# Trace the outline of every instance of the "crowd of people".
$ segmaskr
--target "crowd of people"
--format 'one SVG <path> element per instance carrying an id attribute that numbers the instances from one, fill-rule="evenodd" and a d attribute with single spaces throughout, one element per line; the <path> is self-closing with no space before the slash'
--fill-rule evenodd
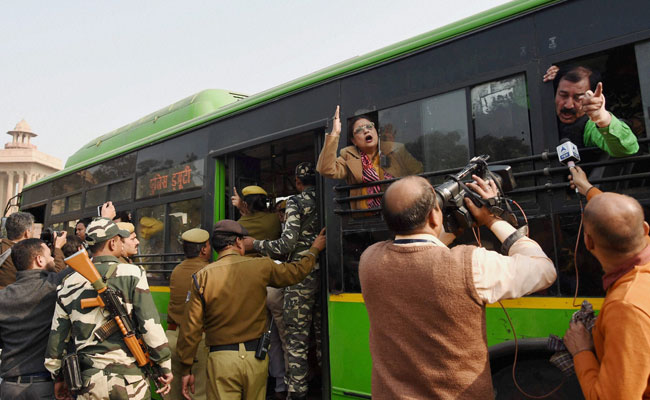
<path id="1" fill-rule="evenodd" d="M 348 120 L 350 143 L 336 155 L 342 126 L 338 106 L 316 166 L 306 161 L 295 167 L 294 183 L 298 193 L 274 205 L 263 187 L 233 188 L 232 203 L 241 216 L 237 221 L 225 219 L 208 228 L 193 227 L 180 236 L 185 259 L 171 273 L 166 333 L 148 286 L 146 270 L 132 262 L 139 244 L 134 225 L 108 201 L 100 210 L 100 217 L 78 221 L 71 237 L 62 232 L 49 243 L 31 236 L 35 218 L 21 211 L 8 217 L 0 255 L 0 370 L 2 399 L 128 399 L 150 398 L 149 379 L 154 378 L 157 393 L 173 399 L 306 399 L 309 391 L 311 343 L 315 347 L 316 364 L 320 362 L 321 315 L 319 254 L 326 246 L 316 194 L 316 173 L 363 187 L 351 190 L 352 208 L 380 212 L 395 239 L 376 243 L 362 252 L 358 272 L 370 323 L 370 351 L 372 358 L 372 397 L 377 399 L 494 398 L 485 329 L 485 305 L 502 299 L 517 298 L 549 287 L 556 280 L 556 269 L 539 244 L 489 210 L 465 198 L 465 204 L 478 226 L 486 226 L 503 245 L 501 253 L 476 246 L 452 245 L 458 232 L 444 232 L 442 207 L 430 182 L 414 174 L 422 173 L 422 164 L 397 143 L 378 140 L 377 123 L 367 114 Z M 575 369 L 586 399 L 650 397 L 650 305 L 646 291 L 650 288 L 650 241 L 642 207 L 632 197 L 601 192 L 590 184 L 583 170 L 572 167 L 570 181 L 589 200 L 584 215 L 586 248 L 599 260 L 605 272 L 603 283 L 607 296 L 592 332 L 579 323 L 572 323 L 563 340 L 575 363 Z M 590 70 L 580 67 L 561 76 L 556 96 L 556 112 L 568 135 L 581 146 L 595 144 L 612 156 L 623 156 L 639 150 L 623 123 L 605 110 L 602 84 L 589 86 Z M 96 298 L 101 281 L 113 289 L 134 327 L 113 323 L 101 301 L 89 308 L 89 300 Z M 99 276 L 94 283 L 65 265 L 64 258 L 88 251 Z M 146 376 L 123 335 L 132 327 L 146 348 L 147 361 L 156 373 Z M 485 200 L 498 196 L 496 183 L 476 176 L 466 185 Z M 79 370 L 82 385 L 70 387 L 75 380 L 64 376 Z M 558 72 L 551 68 L 544 79 L 552 79 Z M 402 177 L 389 185 L 378 182 Z"/>

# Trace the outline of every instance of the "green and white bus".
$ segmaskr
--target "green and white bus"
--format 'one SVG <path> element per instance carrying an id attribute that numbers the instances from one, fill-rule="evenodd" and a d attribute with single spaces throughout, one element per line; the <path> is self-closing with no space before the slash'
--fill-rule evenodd
<path id="1" fill-rule="evenodd" d="M 650 21 L 641 10 L 649 10 L 646 0 L 517 0 L 363 56 L 356 57 L 250 97 L 227 91 L 207 90 L 91 141 L 68 159 L 64 170 L 23 188 L 19 207 L 34 214 L 38 222 L 72 233 L 77 219 L 95 215 L 97 205 L 112 199 L 117 209 L 131 211 L 141 243 L 139 262 L 147 269 L 163 322 L 166 318 L 169 274 L 181 257 L 180 233 L 195 226 L 210 227 L 218 220 L 238 217 L 229 200 L 233 188 L 257 183 L 277 198 L 297 193 L 291 179 L 296 163 L 317 160 L 336 105 L 341 104 L 343 127 L 341 146 L 345 146 L 347 119 L 362 113 L 373 113 L 380 126 L 380 136 L 389 133 L 425 166 L 423 175 L 437 184 L 475 155 L 488 154 L 491 162 L 513 165 L 518 186 L 511 194 L 527 214 L 531 236 L 540 243 L 557 267 L 558 279 L 549 289 L 525 298 L 503 302 L 511 318 L 519 341 L 516 377 L 523 389 L 536 396 L 548 392 L 563 380 L 547 361 L 546 339 L 549 334 L 563 335 L 574 308 L 573 296 L 577 285 L 574 258 L 579 266 L 579 299 L 588 298 L 598 309 L 603 300 L 600 265 L 579 244 L 574 255 L 581 215 L 578 199 L 568 188 L 566 168 L 560 165 L 554 152 L 560 138 L 554 104 L 555 84 L 541 81 L 548 66 L 585 65 L 601 73 L 608 109 L 628 123 L 638 138 L 641 150 L 633 156 L 622 158 L 603 157 L 598 149 L 579 149 L 591 161 L 582 163 L 594 185 L 635 196 L 647 210 L 650 204 L 648 138 L 650 103 Z M 317 185 L 322 226 L 327 226 L 328 247 L 322 258 L 323 356 L 318 397 L 330 399 L 370 398 L 371 360 L 368 345 L 368 321 L 357 274 L 360 253 L 371 244 L 391 237 L 380 215 L 350 209 L 349 184 L 319 177 Z M 499 305 L 487 306 L 487 333 L 495 387 L 498 398 L 524 398 L 514 387 L 511 370 L 515 348 L 512 329 Z M 575 380 L 566 380 L 555 398 L 579 398 L 581 394 Z M 495 243 L 487 232 L 483 232 L 483 244 Z M 474 237 L 467 233 L 459 240 L 470 244 Z"/>

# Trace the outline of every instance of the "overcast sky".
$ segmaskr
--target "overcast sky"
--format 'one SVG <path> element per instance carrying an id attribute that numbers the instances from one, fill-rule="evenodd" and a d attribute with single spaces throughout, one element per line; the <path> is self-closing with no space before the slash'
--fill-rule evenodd
<path id="1" fill-rule="evenodd" d="M 501 0 L 428 0 L 416 1 L 374 0 L 282 1 L 276 0 L 202 1 L 196 0 L 174 1 L 163 0 L 65 1 L 50 2 L 22 0 L 3 3 L 0 19 L 0 131 L 5 132 L 13 129 L 17 122 L 24 118 L 38 136 L 33 142 L 40 150 L 64 160 L 94 138 L 127 124 L 183 98 L 208 88 L 226 89 L 251 95 L 352 57 L 363 54 L 434 29 L 505 2 Z M 0 146 L 11 139 L 2 135 Z"/>

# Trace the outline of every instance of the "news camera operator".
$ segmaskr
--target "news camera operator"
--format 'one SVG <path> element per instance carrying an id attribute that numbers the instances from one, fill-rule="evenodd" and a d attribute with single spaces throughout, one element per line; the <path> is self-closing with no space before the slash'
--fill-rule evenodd
<path id="1" fill-rule="evenodd" d="M 464 203 L 478 226 L 487 226 L 504 245 L 506 255 L 475 246 L 459 245 L 448 249 L 449 239 L 443 241 L 443 213 L 433 187 L 423 177 L 409 176 L 394 183 L 387 189 L 382 200 L 384 219 L 396 239 L 377 243 L 365 250 L 361 257 L 359 271 L 362 291 L 370 320 L 370 351 L 373 359 L 372 380 L 372 399 L 440 398 L 493 398 L 493 393 L 485 327 L 485 305 L 502 299 L 515 298 L 547 288 L 556 278 L 555 268 L 540 246 L 505 221 L 492 214 L 487 206 L 478 207 L 466 197 Z M 474 182 L 466 185 L 483 199 L 493 198 L 498 194 L 496 182 L 473 175 Z"/>
<path id="2" fill-rule="evenodd" d="M 16 281 L 16 268 L 12 260 L 11 253 L 11 248 L 17 243 L 26 239 L 32 238 L 34 225 L 34 218 L 32 214 L 25 212 L 15 212 L 8 217 L 5 225 L 7 233 L 7 238 L 3 238 L 0 244 L 0 289 L 4 288 L 8 285 Z M 54 255 L 55 267 L 55 272 L 59 272 L 65 268 L 64 258 L 61 249 L 66 242 L 66 232 L 56 232 L 48 228 L 41 235 L 41 239 L 43 239 Z"/>

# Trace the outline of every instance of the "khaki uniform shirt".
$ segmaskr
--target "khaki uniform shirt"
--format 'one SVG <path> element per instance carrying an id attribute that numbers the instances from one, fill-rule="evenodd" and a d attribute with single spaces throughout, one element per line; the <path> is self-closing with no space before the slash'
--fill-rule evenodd
<path id="1" fill-rule="evenodd" d="M 273 213 L 257 211 L 252 214 L 242 216 L 238 221 L 248 232 L 250 236 L 257 240 L 274 240 L 280 237 L 282 230 L 281 224 L 276 213 Z"/>
<path id="2" fill-rule="evenodd" d="M 181 325 L 186 302 L 192 281 L 192 275 L 208 265 L 208 261 L 204 260 L 199 257 L 186 259 L 175 267 L 170 278 L 170 298 L 168 308 L 167 322 L 172 324 Z"/>
<path id="3" fill-rule="evenodd" d="M 0 267 L 0 289 L 2 289 L 16 281 L 16 273 L 17 271 L 14 265 L 11 255 L 9 256 Z M 55 272 L 61 272 L 65 267 L 64 256 L 61 249 L 55 248 L 53 256 L 55 260 Z M 16 243 L 6 238 L 3 238 L 0 244 L 0 254 L 2 254 L 13 246 Z"/>
<path id="4" fill-rule="evenodd" d="M 210 264 L 195 274 L 196 282 L 191 283 L 190 298 L 185 308 L 184 320 L 181 326 L 176 350 L 182 365 L 182 375 L 189 374 L 198 345 L 205 329 L 207 346 L 231 344 L 240 343 L 259 338 L 264 331 L 266 320 L 266 286 L 284 287 L 299 283 L 308 275 L 317 259 L 319 251 L 312 247 L 300 261 L 279 264 L 266 257 L 243 257 L 233 250 L 222 251 L 217 261 Z"/>

